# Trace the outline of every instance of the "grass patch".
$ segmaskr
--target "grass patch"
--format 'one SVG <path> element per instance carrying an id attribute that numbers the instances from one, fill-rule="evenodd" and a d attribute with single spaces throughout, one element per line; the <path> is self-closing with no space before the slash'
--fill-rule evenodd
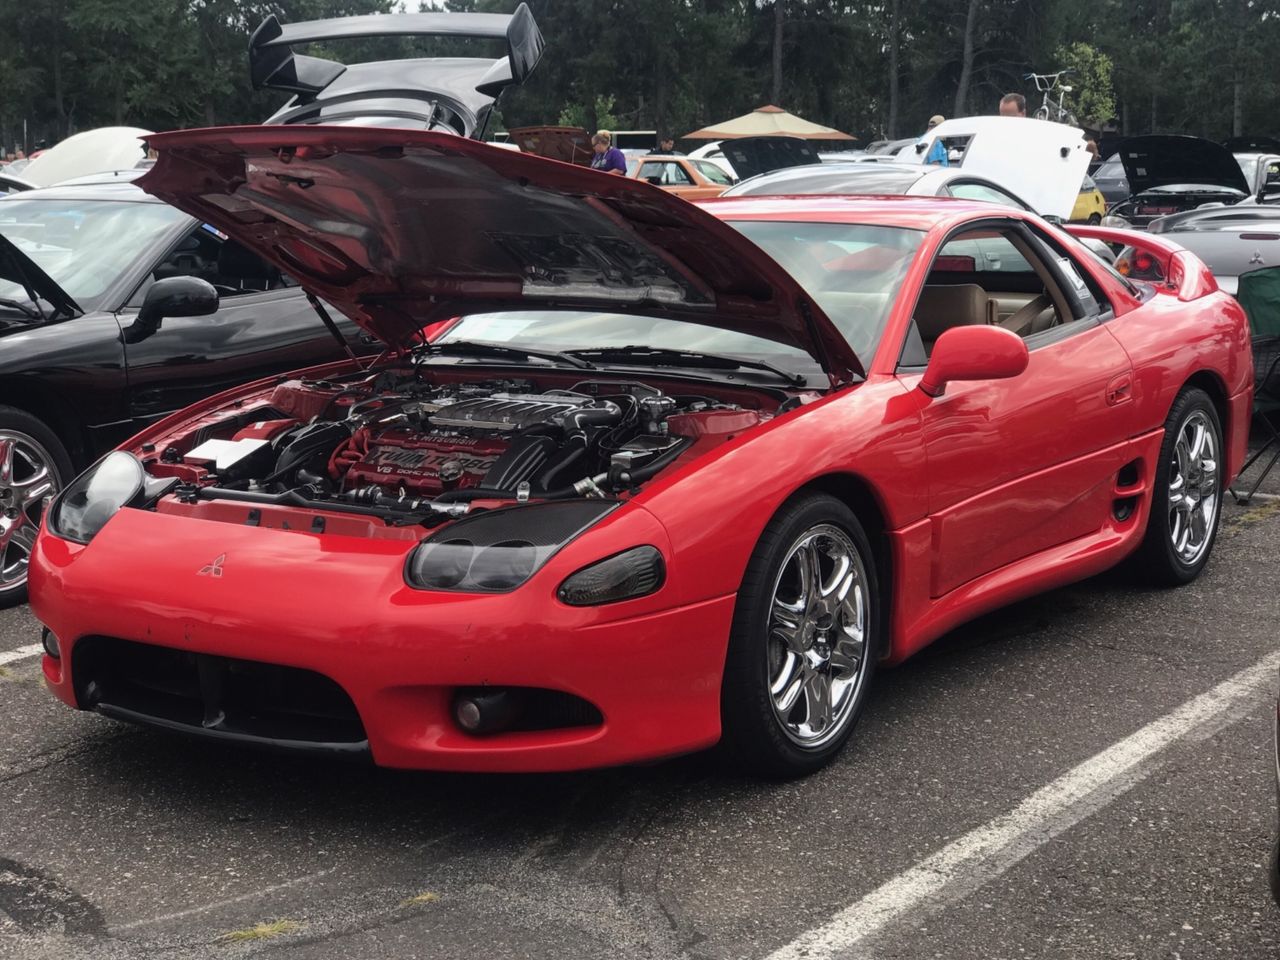
<path id="1" fill-rule="evenodd" d="M 406 899 L 401 903 L 401 907 L 421 905 L 432 903 L 440 900 L 437 894 L 428 891 Z"/>
<path id="2" fill-rule="evenodd" d="M 13 675 L 12 671 L 8 668 L 0 666 L 0 679 L 10 679 Z"/>
<path id="3" fill-rule="evenodd" d="M 301 928 L 302 924 L 296 921 L 284 919 L 267 922 L 262 922 L 250 927 L 229 932 L 218 938 L 221 943 L 238 943 L 265 940 L 295 932 Z"/>

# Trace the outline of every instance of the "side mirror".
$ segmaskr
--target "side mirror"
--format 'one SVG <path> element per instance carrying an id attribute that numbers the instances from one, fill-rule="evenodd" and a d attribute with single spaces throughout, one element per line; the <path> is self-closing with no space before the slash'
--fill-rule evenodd
<path id="1" fill-rule="evenodd" d="M 1020 375 L 1027 367 L 1029 360 L 1028 350 L 1023 340 L 1015 334 L 1001 327 L 988 325 L 971 325 L 946 329 L 935 343 L 918 388 L 928 396 L 936 398 L 942 395 L 948 382 L 1005 379 Z"/>
<path id="2" fill-rule="evenodd" d="M 215 313 L 219 307 L 219 295 L 211 284 L 200 278 L 185 276 L 177 276 L 158 280 L 148 289 L 139 312 L 134 320 L 123 332 L 125 344 L 136 344 L 156 333 L 165 317 L 203 316 Z"/>

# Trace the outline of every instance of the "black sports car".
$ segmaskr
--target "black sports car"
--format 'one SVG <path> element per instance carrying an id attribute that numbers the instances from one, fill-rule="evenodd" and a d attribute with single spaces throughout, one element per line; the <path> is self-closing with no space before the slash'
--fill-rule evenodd
<path id="1" fill-rule="evenodd" d="M 129 170 L 44 189 L 9 194 L 0 199 L 0 606 L 25 598 L 28 559 L 45 503 L 82 468 L 145 425 L 215 392 L 272 374 L 379 350 L 345 317 L 335 320 L 286 276 L 209 226 L 141 192 L 129 182 L 143 171 Z M 526 5 L 511 14 L 414 14 L 343 18 L 285 25 L 268 16 L 250 40 L 250 64 L 254 87 L 287 90 L 295 95 L 268 123 L 315 123 L 426 128 L 479 137 L 501 91 L 526 79 L 540 58 L 544 42 Z M 396 35 L 505 39 L 506 54 L 496 59 L 432 58 L 348 65 L 293 53 L 290 45 Z"/>
<path id="2" fill-rule="evenodd" d="M 304 364 L 340 360 L 345 352 L 292 280 L 216 231 L 121 180 L 32 190 L 0 200 L 0 604 L 15 602 L 25 594 L 26 562 L 45 500 L 96 457 L 152 421 L 219 390 Z M 344 316 L 334 326 L 355 351 L 374 352 Z"/>

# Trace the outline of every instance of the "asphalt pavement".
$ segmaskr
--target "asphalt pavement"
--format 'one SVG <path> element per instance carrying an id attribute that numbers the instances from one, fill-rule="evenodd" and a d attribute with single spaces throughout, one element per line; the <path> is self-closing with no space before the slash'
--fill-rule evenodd
<path id="1" fill-rule="evenodd" d="M 881 672 L 855 739 L 831 768 L 800 782 L 766 784 L 729 775 L 703 755 L 642 767 L 553 776 L 473 776 L 402 773 L 211 746 L 65 709 L 44 690 L 37 657 L 12 654 L 38 640 L 38 627 L 26 607 L 0 612 L 0 958 L 203 958 L 504 960 L 508 958 L 875 958 L 879 960 L 1115 960 L 1121 958 L 1272 960 L 1280 953 L 1280 912 L 1270 899 L 1264 869 L 1277 826 L 1272 741 L 1280 626 L 1280 482 L 1268 499 L 1225 508 L 1223 529 L 1205 576 L 1188 588 L 1158 592 L 1114 573 L 1031 600 L 962 627 L 904 666 Z"/>

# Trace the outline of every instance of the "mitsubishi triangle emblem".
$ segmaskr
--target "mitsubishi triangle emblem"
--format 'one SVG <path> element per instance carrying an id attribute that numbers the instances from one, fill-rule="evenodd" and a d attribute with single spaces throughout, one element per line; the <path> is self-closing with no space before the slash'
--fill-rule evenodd
<path id="1" fill-rule="evenodd" d="M 221 554 L 208 564 L 204 566 L 198 571 L 198 575 L 220 578 L 223 574 L 223 564 L 225 560 L 225 554 Z"/>

